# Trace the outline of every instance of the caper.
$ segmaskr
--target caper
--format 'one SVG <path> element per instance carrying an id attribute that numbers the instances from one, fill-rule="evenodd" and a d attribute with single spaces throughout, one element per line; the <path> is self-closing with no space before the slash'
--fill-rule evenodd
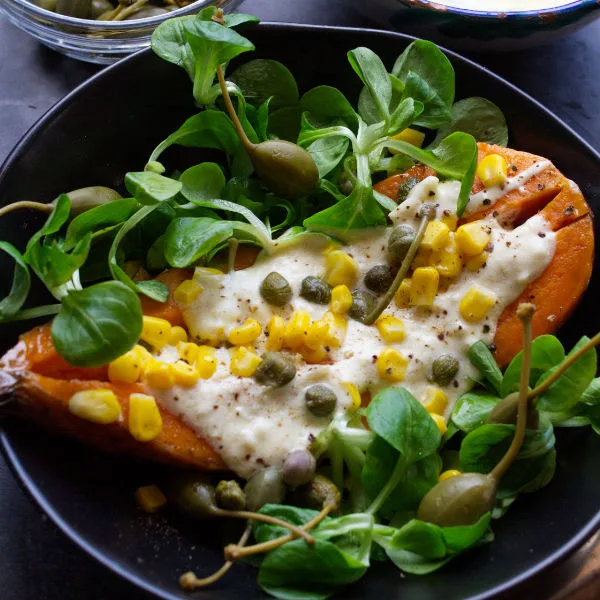
<path id="1" fill-rule="evenodd" d="M 459 363 L 457 359 L 450 354 L 442 354 L 432 362 L 432 378 L 435 383 L 441 387 L 444 387 L 450 384 L 459 371 Z"/>
<path id="2" fill-rule="evenodd" d="M 297 488 L 294 495 L 295 503 L 316 510 L 322 510 L 324 506 L 330 505 L 337 506 L 339 505 L 341 498 L 339 490 L 331 480 L 320 474 L 316 474 L 311 482 Z"/>
<path id="3" fill-rule="evenodd" d="M 326 385 L 316 384 L 309 387 L 305 393 L 305 399 L 307 408 L 314 416 L 323 417 L 330 415 L 335 410 L 337 402 L 337 397 L 334 391 Z"/>
<path id="4" fill-rule="evenodd" d="M 478 473 L 464 473 L 442 481 L 434 486 L 422 499 L 417 512 L 418 519 L 443 527 L 449 527 L 474 524 L 486 513 L 492 510 L 495 500 L 497 484 L 496 480 L 490 475 Z"/>
<path id="5" fill-rule="evenodd" d="M 292 358 L 280 352 L 265 352 L 262 358 L 262 362 L 258 366 L 254 374 L 256 381 L 264 385 L 281 387 L 293 380 L 296 374 L 296 368 Z"/>
<path id="6" fill-rule="evenodd" d="M 411 245 L 415 239 L 415 232 L 412 226 L 405 224 L 401 224 L 393 228 L 393 229 L 388 240 L 388 251 L 392 258 L 398 262 L 402 261 L 406 255 Z"/>
<path id="7" fill-rule="evenodd" d="M 101 186 L 89 186 L 91 187 L 80 188 L 66 193 L 71 203 L 70 212 L 70 216 L 75 216 L 88 210 L 121 198 L 121 196 L 117 191 L 107 187 Z M 56 205 L 57 199 L 51 203 L 52 207 Z"/>
<path id="8" fill-rule="evenodd" d="M 269 304 L 280 307 L 288 303 L 292 296 L 292 289 L 287 279 L 277 272 L 274 271 L 269 273 L 262 282 L 259 289 L 262 298 Z"/>
<path id="9" fill-rule="evenodd" d="M 114 10 L 114 7 L 109 0 L 92 0 L 92 4 L 89 16 L 90 19 L 96 19 L 102 14 L 108 11 Z"/>
<path id="10" fill-rule="evenodd" d="M 305 150 L 296 144 L 285 140 L 269 140 L 247 148 L 251 161 L 258 176 L 273 193 L 286 197 L 298 197 L 306 195 L 314 189 L 319 179 L 318 169 L 311 155 Z"/>
<path id="11" fill-rule="evenodd" d="M 246 498 L 246 505 L 247 509 L 253 512 L 257 511 L 265 504 L 278 504 L 282 503 L 286 493 L 286 488 L 284 484 L 280 467 L 270 467 L 265 469 L 260 470 L 253 474 L 246 484 L 244 490 Z"/>
<path id="12" fill-rule="evenodd" d="M 419 182 L 417 178 L 413 176 L 409 176 L 404 179 L 400 184 L 397 191 L 396 198 L 397 203 L 400 204 L 406 200 L 410 192 Z"/>
<path id="13" fill-rule="evenodd" d="M 431 219 L 434 218 L 437 212 L 437 208 L 436 205 L 430 202 L 424 202 L 419 208 L 417 215 L 421 218 L 423 217 L 427 217 Z"/>
<path id="14" fill-rule="evenodd" d="M 219 509 L 216 503 L 215 489 L 208 479 L 195 473 L 188 473 L 186 474 L 177 474 L 170 482 L 166 489 L 169 499 L 181 512 L 190 517 L 200 519 L 212 517 L 218 514 Z"/>
<path id="15" fill-rule="evenodd" d="M 350 317 L 360 322 L 363 322 L 376 305 L 376 296 L 367 290 L 357 289 L 352 292 L 353 303 L 348 313 Z"/>
<path id="16" fill-rule="evenodd" d="M 281 473 L 284 483 L 294 489 L 299 486 L 309 483 L 313 478 L 315 474 L 316 464 L 315 458 L 309 450 L 305 449 L 300 449 L 290 452 L 286 457 L 282 466 Z"/>
<path id="17" fill-rule="evenodd" d="M 516 424 L 518 411 L 519 399 L 519 392 L 515 392 L 510 394 L 500 401 L 492 410 L 488 416 L 487 423 L 492 424 Z M 528 402 L 527 411 L 527 428 L 532 429 L 537 429 L 539 425 L 539 413 L 532 402 Z"/>
<path id="18" fill-rule="evenodd" d="M 219 507 L 229 510 L 244 510 L 246 503 L 246 498 L 244 493 L 237 481 L 233 480 L 222 480 L 216 485 L 215 496 L 216 502 Z"/>
<path id="19" fill-rule="evenodd" d="M 64 15 L 79 18 L 88 18 L 92 7 L 92 0 L 57 0 L 56 7 L 56 13 Z"/>
<path id="20" fill-rule="evenodd" d="M 387 265 L 381 264 L 383 265 L 377 265 L 371 268 L 365 275 L 364 282 L 368 289 L 378 294 L 381 294 L 387 291 L 393 282 L 394 276 L 391 268 Z"/>
<path id="21" fill-rule="evenodd" d="M 329 303 L 331 299 L 331 287 L 321 278 L 313 276 L 307 276 L 302 280 L 300 296 L 311 302 L 324 305 Z"/>
<path id="22" fill-rule="evenodd" d="M 122 21 L 127 21 L 153 17 L 159 15 L 168 14 L 169 10 L 165 8 L 153 6 L 144 6 L 139 9 L 125 17 Z"/>
<path id="23" fill-rule="evenodd" d="M 56 0 L 36 0 L 35 4 L 41 8 L 42 8 L 49 11 L 56 12 L 56 8 L 57 2 Z"/>

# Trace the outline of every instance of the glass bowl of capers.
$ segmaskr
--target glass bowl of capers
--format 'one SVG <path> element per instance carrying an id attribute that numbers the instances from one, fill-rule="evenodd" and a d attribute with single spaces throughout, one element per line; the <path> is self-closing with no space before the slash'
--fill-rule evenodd
<path id="1" fill-rule="evenodd" d="M 132 53 L 149 46 L 152 33 L 159 24 L 168 18 L 196 13 L 206 7 L 216 3 L 226 11 L 234 9 L 242 0 L 224 0 L 220 2 L 212 0 L 116 0 L 0 0 L 0 15 L 4 14 L 12 23 L 52 49 L 76 59 L 101 64 L 110 64 Z"/>

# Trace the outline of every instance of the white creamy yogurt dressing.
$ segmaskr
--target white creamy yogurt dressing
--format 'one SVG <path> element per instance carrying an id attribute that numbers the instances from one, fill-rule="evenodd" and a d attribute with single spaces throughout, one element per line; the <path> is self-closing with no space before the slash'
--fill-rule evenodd
<path id="1" fill-rule="evenodd" d="M 326 383 L 339 397 L 335 415 L 343 414 L 351 404 L 350 395 L 343 384 L 347 382 L 374 393 L 393 384 L 379 379 L 375 363 L 377 355 L 386 347 L 375 326 L 366 326 L 349 318 L 345 340 L 341 347 L 330 351 L 331 364 L 308 365 L 296 354 L 297 375 L 291 383 L 281 388 L 267 388 L 250 377 L 243 378 L 230 375 L 230 352 L 225 348 L 218 349 L 218 367 L 214 376 L 189 388 L 176 386 L 166 391 L 157 391 L 157 398 L 168 410 L 181 417 L 220 454 L 229 468 L 245 478 L 264 466 L 280 464 L 291 450 L 309 446 L 314 437 L 329 423 L 329 419 L 313 417 L 305 407 L 304 392 L 313 383 Z M 478 340 L 492 343 L 498 318 L 504 308 L 518 297 L 527 284 L 543 272 L 554 254 L 555 236 L 542 216 L 534 216 L 513 231 L 505 230 L 491 217 L 481 225 L 491 230 L 491 249 L 486 266 L 473 273 L 465 269 L 445 291 L 439 291 L 432 309 L 415 307 L 398 308 L 393 301 L 385 312 L 404 321 L 406 338 L 394 346 L 410 361 L 403 384 L 418 400 L 423 400 L 432 363 L 440 354 L 450 353 L 460 361 L 460 371 L 454 382 L 444 390 L 448 396 L 450 409 L 457 397 L 469 388 L 468 377 L 477 374 L 466 358 L 467 349 Z M 294 310 L 306 310 L 313 320 L 320 319 L 329 307 L 309 302 L 298 296 L 302 279 L 309 275 L 322 275 L 325 271 L 323 249 L 328 244 L 322 235 L 306 236 L 301 243 L 283 248 L 268 256 L 261 255 L 251 268 L 220 276 L 202 276 L 203 294 L 183 313 L 191 335 L 201 338 L 221 337 L 251 316 L 264 327 L 274 313 L 288 318 Z M 460 182 L 441 182 L 435 177 L 428 177 L 413 188 L 406 201 L 389 214 L 393 223 L 418 224 L 417 212 L 424 199 L 438 204 L 438 218 L 445 209 L 455 212 Z M 343 248 L 357 261 L 362 276 L 372 267 L 386 262 L 386 247 L 391 228 L 369 229 Z M 465 322 L 459 314 L 459 301 L 473 285 L 495 296 L 496 302 L 483 321 L 473 324 Z M 265 304 L 259 293 L 259 284 L 271 271 L 277 271 L 289 281 L 294 293 L 291 303 L 282 309 Z M 175 361 L 179 356 L 174 348 L 168 346 L 161 355 L 162 360 Z M 263 332 L 256 344 L 257 354 L 263 352 L 266 338 Z M 529 171 L 528 178 L 538 171 Z"/>
<path id="2" fill-rule="evenodd" d="M 491 11 L 503 13 L 506 12 L 519 12 L 541 10 L 555 8 L 573 3 L 574 0 L 435 0 L 435 3 L 451 7 L 482 12 Z"/>

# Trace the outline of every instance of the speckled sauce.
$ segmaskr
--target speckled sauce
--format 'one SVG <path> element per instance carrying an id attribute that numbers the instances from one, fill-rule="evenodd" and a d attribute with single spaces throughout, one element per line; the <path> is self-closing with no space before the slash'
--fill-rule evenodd
<path id="1" fill-rule="evenodd" d="M 487 263 L 475 273 L 465 269 L 439 290 L 432 308 L 419 307 L 399 308 L 393 301 L 385 312 L 402 320 L 406 331 L 406 338 L 398 344 L 385 344 L 377 328 L 349 319 L 345 339 L 341 347 L 330 349 L 328 364 L 307 365 L 299 354 L 294 354 L 298 373 L 292 382 L 281 388 L 265 387 L 250 377 L 235 377 L 230 372 L 230 350 L 224 346 L 218 349 L 218 367 L 214 376 L 189 388 L 176 386 L 166 391 L 157 391 L 157 398 L 168 410 L 180 416 L 221 455 L 228 466 L 242 477 L 249 477 L 256 469 L 281 463 L 290 450 L 308 446 L 331 419 L 313 417 L 305 407 L 304 392 L 313 383 L 325 383 L 333 389 L 338 399 L 335 416 L 348 410 L 352 400 L 344 383 L 352 383 L 361 391 L 376 392 L 393 384 L 378 377 L 376 358 L 385 347 L 394 346 L 409 362 L 402 384 L 419 400 L 423 400 L 433 360 L 442 354 L 450 353 L 460 361 L 459 374 L 444 390 L 449 400 L 448 411 L 457 397 L 469 388 L 469 376 L 477 375 L 466 357 L 468 348 L 476 341 L 493 342 L 498 318 L 505 307 L 518 297 L 527 284 L 541 274 L 552 259 L 556 237 L 542 216 L 534 216 L 513 230 L 506 230 L 492 217 L 479 223 L 491 233 Z M 323 275 L 325 271 L 324 249 L 330 243 L 322 235 L 307 235 L 296 244 L 278 247 L 272 255 L 260 255 L 253 267 L 223 275 L 196 273 L 204 292 L 183 314 L 191 336 L 199 340 L 224 338 L 230 330 L 250 317 L 261 323 L 263 331 L 254 348 L 259 355 L 264 349 L 266 339 L 264 327 L 275 313 L 287 319 L 296 310 L 306 310 L 313 320 L 320 319 L 330 307 L 309 302 L 299 296 L 302 279 L 309 275 Z M 389 214 L 392 224 L 408 223 L 417 228 L 419 208 L 425 200 L 436 203 L 438 217 L 455 211 L 460 182 L 441 182 L 435 177 L 428 177 L 413 188 L 407 199 Z M 361 276 L 355 286 L 361 287 L 363 277 L 372 266 L 387 263 L 386 248 L 391 228 L 373 228 L 363 232 L 343 248 L 358 264 Z M 496 302 L 484 319 L 477 323 L 467 323 L 460 315 L 459 302 L 473 285 L 494 297 Z M 281 309 L 264 302 L 259 293 L 259 284 L 271 271 L 277 271 L 288 280 L 294 293 L 291 302 Z M 469 210 L 474 211 L 486 197 L 498 198 L 510 189 L 518 189 L 524 182 L 549 164 L 540 162 L 508 182 L 504 189 L 472 196 Z M 166 347 L 160 359 L 171 361 L 179 359 L 175 348 Z"/>

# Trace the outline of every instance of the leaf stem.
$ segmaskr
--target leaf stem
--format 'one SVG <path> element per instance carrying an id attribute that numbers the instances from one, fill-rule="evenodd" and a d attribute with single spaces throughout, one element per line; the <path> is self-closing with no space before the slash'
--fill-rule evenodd
<path id="1" fill-rule="evenodd" d="M 62 304 L 55 304 L 47 305 L 21 310 L 8 318 L 2 319 L 1 323 L 16 321 L 33 319 L 56 314 L 60 311 Z"/>
<path id="2" fill-rule="evenodd" d="M 365 512 L 372 515 L 376 514 L 392 492 L 394 491 L 405 472 L 406 468 L 404 457 L 400 455 L 394 468 L 392 474 L 385 485 L 380 491 L 376 498 Z"/>
<path id="3" fill-rule="evenodd" d="M 236 238 L 230 238 L 228 241 L 229 250 L 228 255 L 228 273 L 233 274 L 235 270 L 235 265 L 236 257 L 239 245 L 239 240 Z"/>
<path id="4" fill-rule="evenodd" d="M 47 204 L 38 202 L 30 201 L 19 201 L 10 204 L 1 208 L 0 209 L 0 217 L 13 211 L 21 209 L 32 209 L 37 210 L 43 212 L 50 213 L 55 207 L 51 204 Z"/>
<path id="5" fill-rule="evenodd" d="M 522 446 L 525 436 L 527 424 L 528 394 L 528 387 L 531 368 L 532 328 L 532 319 L 535 312 L 535 308 L 534 304 L 524 303 L 519 305 L 517 311 L 517 315 L 521 322 L 523 330 L 523 355 L 520 382 L 518 408 L 515 433 L 510 446 L 505 454 L 490 473 L 490 476 L 498 482 L 510 467 L 516 458 Z"/>

